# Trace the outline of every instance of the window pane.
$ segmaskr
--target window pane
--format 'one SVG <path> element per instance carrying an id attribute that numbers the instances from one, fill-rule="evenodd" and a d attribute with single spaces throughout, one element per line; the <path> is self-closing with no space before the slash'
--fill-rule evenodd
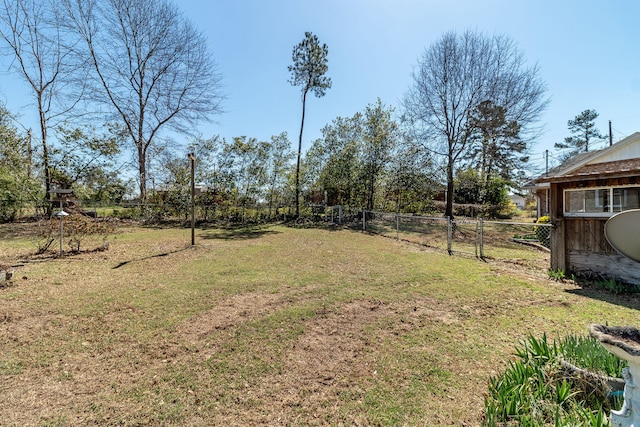
<path id="1" fill-rule="evenodd" d="M 609 189 L 597 189 L 595 190 L 585 190 L 567 191 L 565 195 L 565 211 L 571 213 L 598 213 L 609 212 Z"/>
<path id="2" fill-rule="evenodd" d="M 584 212 L 584 191 L 567 191 L 565 194 L 565 211 L 568 212 L 575 213 L 580 212 Z"/>
<path id="3" fill-rule="evenodd" d="M 636 209 L 640 208 L 640 187 L 630 187 L 628 188 L 615 188 L 613 191 L 613 196 L 614 200 L 613 211 L 618 212 L 631 209 Z"/>

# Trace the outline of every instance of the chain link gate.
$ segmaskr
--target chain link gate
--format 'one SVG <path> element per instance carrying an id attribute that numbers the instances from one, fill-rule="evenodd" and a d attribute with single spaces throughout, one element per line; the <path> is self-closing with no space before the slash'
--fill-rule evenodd
<path id="1" fill-rule="evenodd" d="M 520 263 L 537 263 L 549 265 L 550 259 L 550 234 L 553 224 L 543 224 L 507 221 L 492 221 L 480 219 L 459 217 L 452 220 L 440 217 L 431 217 L 362 210 L 362 230 L 365 231 L 446 251 L 451 255 L 458 253 L 471 255 L 483 259 L 516 260 Z"/>

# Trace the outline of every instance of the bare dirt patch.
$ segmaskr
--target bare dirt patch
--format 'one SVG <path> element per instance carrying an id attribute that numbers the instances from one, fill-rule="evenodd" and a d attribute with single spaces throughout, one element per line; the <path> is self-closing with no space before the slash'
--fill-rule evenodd
<path id="1" fill-rule="evenodd" d="M 371 300 L 357 300 L 324 312 L 304 323 L 304 332 L 282 356 L 284 367 L 281 373 L 265 377 L 260 386 L 251 388 L 240 399 L 246 401 L 263 402 L 264 406 L 239 405 L 243 412 L 231 412 L 226 415 L 228 421 L 241 419 L 249 424 L 268 424 L 287 425 L 291 424 L 322 425 L 329 423 L 346 422 L 352 425 L 368 425 L 366 414 L 355 416 L 347 412 L 341 415 L 340 411 L 346 404 L 361 405 L 365 397 L 363 382 L 376 382 L 377 376 L 376 345 L 393 335 L 397 335 L 423 325 L 426 318 L 430 322 L 439 321 L 450 323 L 456 321 L 452 314 L 437 307 L 436 301 L 425 298 L 408 302 L 388 304 Z M 375 339 L 371 337 L 372 330 L 376 331 Z"/>
<path id="2" fill-rule="evenodd" d="M 176 336 L 180 337 L 183 344 L 198 345 L 210 337 L 214 333 L 257 318 L 284 306 L 292 301 L 276 293 L 268 294 L 252 292 L 250 293 L 234 295 L 219 302 L 216 307 L 198 315 L 177 326 Z"/>

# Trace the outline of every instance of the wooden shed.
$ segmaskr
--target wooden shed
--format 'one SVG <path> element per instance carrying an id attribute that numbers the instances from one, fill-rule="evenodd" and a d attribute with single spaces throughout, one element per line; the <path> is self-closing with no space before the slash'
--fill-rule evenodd
<path id="1" fill-rule="evenodd" d="M 640 264 L 616 252 L 608 243 L 604 234 L 604 226 L 608 218 L 621 211 L 640 208 L 640 131 L 602 150 L 580 154 L 538 178 L 529 186 L 538 197 L 539 215 L 548 214 L 554 226 L 551 235 L 551 269 L 560 270 L 580 276 L 594 276 L 615 279 L 633 284 L 640 284 Z"/>

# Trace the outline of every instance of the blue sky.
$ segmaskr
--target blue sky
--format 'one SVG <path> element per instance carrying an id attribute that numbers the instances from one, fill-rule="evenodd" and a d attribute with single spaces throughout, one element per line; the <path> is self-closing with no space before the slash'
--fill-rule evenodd
<path id="1" fill-rule="evenodd" d="M 303 147 L 319 136 L 321 128 L 338 116 L 351 116 L 379 98 L 387 105 L 398 106 L 411 82 L 411 72 L 422 52 L 448 31 L 476 30 L 490 35 L 501 34 L 509 36 L 517 45 L 530 65 L 538 64 L 551 101 L 540 122 L 547 130 L 534 146 L 532 159 L 536 165 L 543 165 L 543 152 L 548 148 L 554 156 L 553 144 L 568 136 L 567 121 L 586 109 L 594 109 L 601 115 L 595 123 L 601 132 L 608 133 L 608 120 L 612 121 L 614 142 L 640 129 L 640 33 L 635 22 L 640 13 L 640 1 L 545 0 L 347 0 L 180 0 L 177 5 L 207 37 L 223 78 L 224 91 L 228 97 L 224 104 L 225 113 L 216 117 L 214 123 L 202 124 L 197 131 L 205 138 L 218 134 L 228 139 L 243 135 L 265 140 L 286 130 L 294 146 L 299 132 L 301 108 L 300 89 L 288 83 L 292 49 L 310 30 L 329 46 L 329 73 L 334 85 L 323 98 L 309 97 L 308 102 Z M 27 120 L 27 91 L 3 70 L 0 76 L 0 97 L 12 112 L 22 113 Z"/>

